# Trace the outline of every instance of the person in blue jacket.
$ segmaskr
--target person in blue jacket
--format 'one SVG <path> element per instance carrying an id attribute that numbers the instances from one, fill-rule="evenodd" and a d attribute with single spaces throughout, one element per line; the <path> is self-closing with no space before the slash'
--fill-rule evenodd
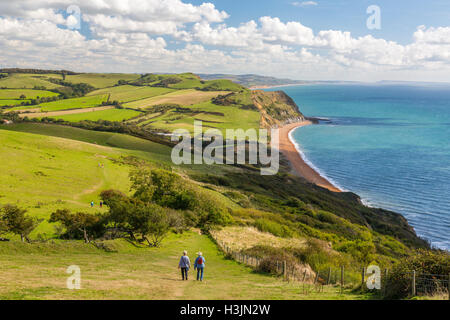
<path id="1" fill-rule="evenodd" d="M 197 269 L 197 281 L 203 281 L 204 272 L 205 264 L 206 261 L 201 252 L 199 252 L 198 255 L 198 257 L 196 258 L 194 266 L 194 270 Z"/>
<path id="2" fill-rule="evenodd" d="M 184 250 L 183 255 L 180 259 L 178 268 L 181 269 L 182 278 L 183 282 L 185 279 L 187 282 L 188 278 L 188 273 L 189 269 L 191 266 L 189 258 L 187 254 L 187 251 L 185 251 Z"/>

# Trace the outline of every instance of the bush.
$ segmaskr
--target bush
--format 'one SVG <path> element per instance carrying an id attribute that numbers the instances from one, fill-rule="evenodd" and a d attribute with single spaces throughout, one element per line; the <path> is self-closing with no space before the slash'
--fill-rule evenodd
<path id="1" fill-rule="evenodd" d="M 265 218 L 261 218 L 256 220 L 254 224 L 257 229 L 263 232 L 267 232 L 272 234 L 276 236 L 287 238 L 294 236 L 294 232 L 286 226 L 270 220 Z"/>
<path id="2" fill-rule="evenodd" d="M 399 299 L 407 297 L 411 294 L 411 282 L 412 272 L 415 271 L 417 275 L 425 274 L 436 275 L 446 275 L 450 274 L 450 253 L 443 251 L 435 251 L 420 250 L 414 255 L 400 260 L 394 267 L 388 276 L 387 283 L 387 289 L 386 298 L 391 299 Z"/>

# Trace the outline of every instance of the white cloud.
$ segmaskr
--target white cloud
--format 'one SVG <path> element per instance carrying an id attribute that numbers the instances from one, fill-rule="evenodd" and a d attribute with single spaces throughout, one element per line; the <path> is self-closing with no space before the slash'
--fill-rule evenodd
<path id="1" fill-rule="evenodd" d="M 318 5 L 318 3 L 314 1 L 304 1 L 302 2 L 292 2 L 291 4 L 294 6 L 299 7 L 316 6 Z"/>
<path id="2" fill-rule="evenodd" d="M 282 21 L 278 18 L 266 16 L 243 23 L 236 27 L 228 26 L 225 20 L 230 16 L 210 3 L 194 5 L 178 0 L 31 0 L 0 1 L 0 63 L 4 66 L 18 66 L 73 69 L 77 71 L 136 72 L 166 71 L 171 72 L 191 71 L 196 72 L 255 73 L 295 78 L 318 79 L 368 79 L 375 80 L 379 77 L 397 78 L 423 74 L 437 79 L 450 81 L 450 27 L 428 28 L 420 25 L 413 34 L 412 43 L 405 45 L 368 35 L 355 38 L 349 31 L 335 30 L 314 30 L 298 21 Z M 61 25 L 73 25 L 78 21 L 64 12 L 69 5 L 80 6 L 83 21 L 91 30 L 92 38 L 88 38 L 76 30 L 69 30 Z M 306 5 L 309 1 L 295 3 Z"/>

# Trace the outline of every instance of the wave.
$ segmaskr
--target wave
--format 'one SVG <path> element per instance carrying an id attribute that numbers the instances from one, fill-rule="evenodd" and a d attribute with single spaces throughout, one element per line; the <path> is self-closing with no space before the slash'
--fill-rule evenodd
<path id="1" fill-rule="evenodd" d="M 323 178 L 327 180 L 329 182 L 335 187 L 339 189 L 344 192 L 350 192 L 350 191 L 341 186 L 335 181 L 331 178 L 330 178 L 322 171 L 317 167 L 307 158 L 305 154 L 302 150 L 300 146 L 295 140 L 292 135 L 294 131 L 301 128 L 302 127 L 297 127 L 289 132 L 288 137 L 289 135 L 289 139 L 305 163 L 309 166 L 315 171 Z"/>

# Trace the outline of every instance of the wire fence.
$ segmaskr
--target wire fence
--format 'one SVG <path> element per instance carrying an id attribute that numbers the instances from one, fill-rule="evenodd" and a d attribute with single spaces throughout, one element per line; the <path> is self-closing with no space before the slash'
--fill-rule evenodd
<path id="1" fill-rule="evenodd" d="M 389 280 L 389 270 L 385 269 L 378 274 L 379 287 L 375 285 L 376 279 L 372 274 L 368 274 L 366 267 L 361 267 L 359 272 L 351 271 L 346 271 L 344 267 L 336 268 L 329 268 L 321 270 L 313 270 L 308 266 L 302 264 L 261 257 L 251 256 L 233 248 L 227 243 L 218 239 L 211 233 L 212 238 L 227 257 L 248 266 L 260 271 L 267 272 L 280 277 L 289 282 L 297 282 L 303 284 L 300 291 L 304 294 L 308 294 L 312 292 L 324 292 L 324 286 L 339 286 L 342 293 L 345 288 L 358 288 L 362 291 L 371 290 L 374 288 L 380 293 L 380 296 L 388 296 L 396 285 Z M 413 272 L 409 273 L 404 273 L 403 277 L 408 283 L 409 296 L 432 296 L 437 295 L 450 298 L 450 275 L 425 274 Z M 373 280 L 374 286 L 369 288 L 369 282 Z"/>

